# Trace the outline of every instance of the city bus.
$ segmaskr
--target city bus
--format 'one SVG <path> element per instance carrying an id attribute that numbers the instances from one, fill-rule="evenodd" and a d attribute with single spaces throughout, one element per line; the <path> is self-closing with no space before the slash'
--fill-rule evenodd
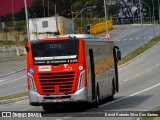
<path id="1" fill-rule="evenodd" d="M 114 94 L 119 91 L 118 78 L 118 69 L 117 64 L 121 57 L 121 52 L 119 49 L 119 47 L 114 45 L 114 42 L 101 37 L 97 37 L 89 35 L 73 35 L 59 36 L 37 40 L 28 41 L 26 48 L 27 52 L 27 75 L 28 89 L 29 101 L 30 105 L 35 106 L 41 106 L 45 110 L 52 109 L 51 106 L 56 104 L 65 103 L 71 103 L 86 102 L 91 103 L 95 107 L 99 107 L 99 101 L 105 98 L 113 98 Z"/>

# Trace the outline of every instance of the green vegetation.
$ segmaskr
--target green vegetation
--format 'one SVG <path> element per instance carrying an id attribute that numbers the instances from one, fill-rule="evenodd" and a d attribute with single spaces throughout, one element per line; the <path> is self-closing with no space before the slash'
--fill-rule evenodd
<path id="1" fill-rule="evenodd" d="M 13 99 L 16 98 L 24 97 L 28 95 L 28 93 L 26 92 L 21 92 L 19 93 L 18 93 L 11 95 L 0 97 L 0 101 Z"/>
<path id="2" fill-rule="evenodd" d="M 23 41 L 15 41 L 17 42 L 13 41 L 0 41 L 0 46 L 7 45 L 26 45 L 27 41 L 28 41 L 26 37 Z"/>
<path id="3" fill-rule="evenodd" d="M 139 120 L 154 120 L 154 117 L 143 117 Z"/>
<path id="4" fill-rule="evenodd" d="M 139 120 L 160 120 L 160 117 L 143 117 Z M 160 115 L 160 109 L 157 110 L 153 113 L 158 114 Z M 156 118 L 158 119 L 155 119 Z"/>
<path id="5" fill-rule="evenodd" d="M 155 37 L 155 38 L 151 40 L 143 46 L 140 47 L 135 50 L 129 54 L 124 57 L 123 57 L 121 61 L 119 61 L 119 65 L 121 65 L 135 58 L 144 52 L 152 47 L 159 42 L 160 42 L 160 36 L 159 36 Z"/>
<path id="6" fill-rule="evenodd" d="M 154 24 L 152 23 L 154 22 L 150 23 L 150 21 L 144 21 L 143 24 Z M 132 24 L 141 24 L 141 22 L 135 22 Z M 156 19 L 155 24 L 159 24 L 157 20 Z"/>

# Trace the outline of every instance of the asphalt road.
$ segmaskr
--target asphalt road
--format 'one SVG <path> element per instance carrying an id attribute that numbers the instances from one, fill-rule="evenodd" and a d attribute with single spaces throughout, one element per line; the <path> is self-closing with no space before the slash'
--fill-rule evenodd
<path id="1" fill-rule="evenodd" d="M 135 49 L 136 48 L 141 45 L 145 42 L 149 40 L 154 37 L 153 26 L 154 25 L 143 25 L 143 32 L 142 30 L 142 26 L 139 24 L 134 24 L 132 25 L 127 25 L 119 26 L 118 28 L 122 27 L 122 29 L 124 30 L 116 32 L 110 34 L 112 34 L 110 39 L 108 40 L 112 40 L 116 42 L 114 43 L 121 48 L 120 49 L 122 52 L 122 56 L 124 56 Z M 27 90 L 26 77 L 26 72 L 24 71 L 21 72 L 17 74 L 14 74 L 6 77 L 0 78 L 0 97 L 16 93 L 25 91 Z M 17 66 L 17 68 L 19 64 L 23 64 L 23 68 L 25 64 L 25 63 L 24 59 L 23 62 L 19 62 L 19 60 L 16 60 L 18 61 L 12 64 L 7 68 L 6 68 L 5 68 L 5 64 L 2 64 L 2 69 L 3 67 L 4 69 L 4 72 L 1 68 L 1 72 L 4 73 L 5 69 L 9 69 L 8 70 L 9 72 L 13 72 L 8 68 L 14 66 L 13 67 Z M 160 34 L 160 25 L 155 25 L 155 35 L 156 35 Z M 102 33 L 101 35 L 103 35 Z"/>
<path id="2" fill-rule="evenodd" d="M 151 39 L 155 36 L 159 34 L 160 34 L 160 25 L 155 25 L 155 31 L 154 33 L 153 26 L 152 24 L 145 25 L 144 24 L 142 29 L 142 25 L 138 24 L 137 25 L 133 24 L 134 25 L 123 25 L 124 28 L 128 28 L 126 29 L 122 32 L 120 32 L 116 34 L 110 38 L 111 40 L 115 41 L 115 44 L 119 46 L 122 52 L 123 57 L 124 56 L 135 49 L 139 46 L 142 45 Z"/>
<path id="3" fill-rule="evenodd" d="M 80 106 L 71 106 L 61 107 L 49 113 L 43 112 L 41 107 L 37 107 L 29 106 L 28 104 L 28 100 L 22 101 L 15 103 L 7 105 L 2 105 L 1 104 L 0 109 L 6 111 L 39 111 L 43 113 L 43 115 L 48 116 L 60 116 L 62 117 L 57 117 L 54 119 L 64 120 L 68 119 L 69 120 L 74 119 L 78 120 L 85 119 L 89 120 L 89 119 L 93 120 L 102 119 L 128 119 L 133 119 L 133 117 L 126 118 L 122 117 L 118 118 L 100 117 L 87 117 L 83 118 L 79 117 L 73 117 L 72 119 L 72 116 L 85 116 L 86 114 L 89 116 L 93 115 L 96 113 L 100 113 L 98 114 L 104 113 L 110 111 L 147 111 L 156 109 L 160 104 L 160 86 L 160 80 L 159 82 L 160 74 L 159 75 L 160 67 L 160 60 L 159 62 L 160 57 L 159 53 L 160 49 L 160 44 L 159 44 L 144 55 L 140 57 L 136 60 L 124 66 L 119 69 L 120 79 L 120 91 L 115 97 L 114 101 L 108 102 L 103 102 L 98 109 L 83 108 Z"/>
<path id="4" fill-rule="evenodd" d="M 0 110 L 7 111 L 39 111 L 43 113 L 43 115 L 48 116 L 55 116 L 54 120 L 72 120 L 74 119 L 79 120 L 83 119 L 84 120 L 94 120 L 101 119 L 99 120 L 110 119 L 126 119 L 126 120 L 130 119 L 134 119 L 136 117 L 87 117 L 83 118 L 83 116 L 88 116 L 95 115 L 99 116 L 96 113 L 104 115 L 104 112 L 111 111 L 146 111 L 153 110 L 160 106 L 160 80 L 159 82 L 160 74 L 159 75 L 160 67 L 160 57 L 159 53 L 160 49 L 160 43 L 148 52 L 134 61 L 124 66 L 119 69 L 120 85 L 120 91 L 119 93 L 115 95 L 115 97 L 114 101 L 106 102 L 107 101 L 102 102 L 99 108 L 95 109 L 93 109 L 89 107 L 81 107 L 86 105 L 76 106 L 69 106 L 61 107 L 57 108 L 51 112 L 47 113 L 48 112 L 43 112 L 41 107 L 37 107 L 29 106 L 28 104 L 28 100 L 21 101 L 7 105 L 0 105 Z M 131 39 L 128 43 L 132 42 L 132 40 Z M 75 117 L 73 116 L 78 116 L 77 115 L 82 117 Z M 53 120 L 53 118 L 48 118 L 46 119 L 51 119 Z M 115 39 L 115 41 L 120 42 Z M 61 116 L 62 117 L 57 117 L 57 116 Z M 125 38 L 121 39 L 124 40 Z"/>

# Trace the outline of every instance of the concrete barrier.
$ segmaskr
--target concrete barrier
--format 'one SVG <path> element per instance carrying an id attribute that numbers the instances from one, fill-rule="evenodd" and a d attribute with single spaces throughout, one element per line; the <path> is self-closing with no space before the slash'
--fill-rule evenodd
<path id="1" fill-rule="evenodd" d="M 0 58 L 12 57 L 24 55 L 26 54 L 25 47 L 23 46 L 0 46 Z"/>

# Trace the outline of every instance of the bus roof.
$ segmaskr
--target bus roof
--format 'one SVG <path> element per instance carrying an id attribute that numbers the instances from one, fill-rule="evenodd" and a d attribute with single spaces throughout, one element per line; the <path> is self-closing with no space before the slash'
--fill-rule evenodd
<path id="1" fill-rule="evenodd" d="M 67 34 L 63 35 L 59 35 L 47 38 L 43 38 L 39 40 L 69 40 L 70 38 L 74 38 L 72 39 L 77 38 L 80 39 L 81 37 L 84 41 L 89 42 L 96 42 L 97 41 L 98 42 L 103 41 L 114 42 L 110 40 L 109 40 L 104 37 L 94 36 L 96 35 L 84 34 Z M 74 39 L 76 40 L 78 39 Z M 36 39 L 35 41 L 37 41 Z"/>

